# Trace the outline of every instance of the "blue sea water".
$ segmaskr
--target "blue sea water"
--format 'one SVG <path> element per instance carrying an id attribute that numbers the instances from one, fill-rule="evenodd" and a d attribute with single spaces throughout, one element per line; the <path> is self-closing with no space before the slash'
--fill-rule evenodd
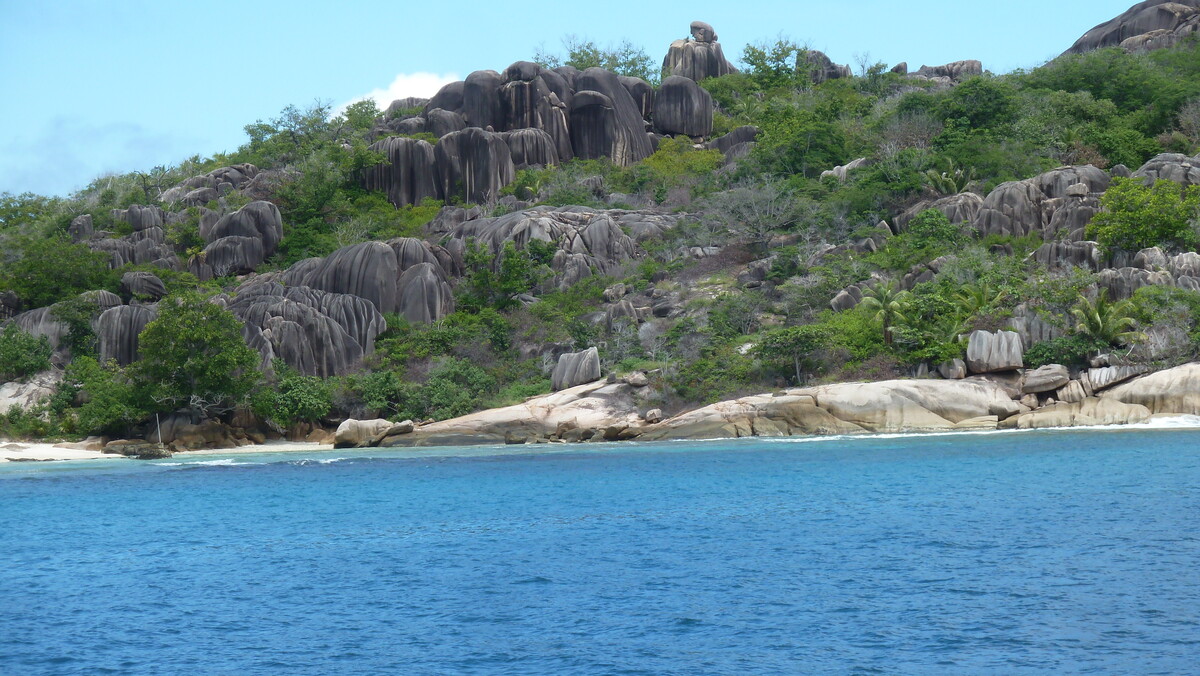
<path id="1" fill-rule="evenodd" d="M 854 674 L 1198 673 L 1200 665 L 1200 431 L 1131 430 L 925 436 L 797 442 L 792 440 L 395 451 L 367 450 L 134 461 L 0 464 L 0 674 Z"/>

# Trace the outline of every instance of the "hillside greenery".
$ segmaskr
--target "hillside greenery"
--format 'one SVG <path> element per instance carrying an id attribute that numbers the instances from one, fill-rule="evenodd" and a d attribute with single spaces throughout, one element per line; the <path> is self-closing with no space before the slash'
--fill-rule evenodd
<path id="1" fill-rule="evenodd" d="M 0 293 L 11 292 L 23 310 L 54 305 L 53 315 L 68 325 L 69 360 L 58 393 L 32 412 L 0 412 L 0 434 L 42 436 L 126 433 L 155 412 L 226 417 L 245 404 L 280 429 L 347 416 L 440 419 L 513 403 L 550 390 L 547 345 L 561 352 L 597 345 L 606 371 L 648 370 L 668 410 L 790 384 L 911 375 L 962 355 L 970 331 L 1002 329 L 1020 304 L 1064 335 L 1028 348 L 1027 362 L 1081 364 L 1099 351 L 1116 348 L 1155 363 L 1195 358 L 1200 340 L 1200 293 L 1181 289 L 1142 288 L 1131 303 L 1112 303 L 1094 292 L 1097 275 L 1082 269 L 1050 270 L 1029 257 L 1041 238 L 984 236 L 932 209 L 908 214 L 903 231 L 864 249 L 846 245 L 879 235 L 878 225 L 938 197 L 991 189 L 1063 165 L 1134 168 L 1161 152 L 1195 153 L 1200 147 L 1200 49 L 1193 43 L 1136 56 L 1113 48 L 1063 57 L 1033 70 L 975 77 L 948 88 L 894 74 L 882 64 L 863 64 L 855 76 L 813 84 L 798 44 L 782 38 L 746 47 L 740 72 L 700 83 L 717 102 L 714 136 L 748 124 L 761 130 L 751 154 L 732 164 L 685 138 L 665 139 L 648 159 L 626 168 L 604 160 L 574 160 L 557 167 L 521 170 L 504 195 L 527 203 L 618 208 L 643 205 L 686 216 L 675 229 L 642 243 L 646 256 L 562 290 L 549 283 L 552 246 L 507 246 L 495 256 L 480 246 L 467 249 L 465 275 L 455 283 L 457 311 L 433 324 L 414 324 L 392 315 L 360 371 L 328 380 L 301 375 L 280 364 L 260 373 L 257 354 L 243 344 L 237 319 L 205 296 L 235 289 L 238 279 L 199 280 L 187 273 L 131 266 L 110 270 L 110 256 L 71 242 L 67 232 L 73 217 L 91 213 L 95 229 L 124 234 L 110 211 L 154 202 L 159 192 L 195 175 L 243 162 L 273 171 L 269 198 L 282 212 L 285 236 L 260 274 L 358 242 L 418 235 L 445 205 L 437 200 L 397 209 L 382 194 L 362 188 L 363 170 L 385 159 L 368 149 L 370 128 L 382 113 L 368 100 L 335 115 L 328 103 L 286 107 L 278 117 L 246 125 L 247 142 L 232 152 L 147 171 L 101 177 L 69 197 L 0 194 Z M 1117 179 L 1088 231 L 1110 255 L 1158 245 L 1173 253 L 1197 247 L 1198 189 Z M 119 291 L 120 276 L 133 269 L 150 269 L 163 278 L 170 294 L 140 338 L 141 359 L 126 368 L 97 362 L 85 290 Z M 604 49 L 587 40 L 568 39 L 563 56 L 540 50 L 535 59 L 546 65 L 600 66 L 653 81 L 660 75 L 644 50 L 626 43 Z M 10 326 L 0 336 L 0 380 L 17 380 L 49 366 L 49 345 Z M 678 312 L 642 322 L 595 320 L 606 306 L 604 290 L 618 283 L 637 294 L 673 298 Z M 196 212 L 168 228 L 168 239 L 183 260 L 201 246 Z M 835 312 L 829 299 L 856 284 L 866 300 L 853 309 Z M 1138 352 L 1154 332 L 1173 337 L 1174 352 Z M 902 291 L 904 276 L 936 261 L 936 274 Z M 868 161 L 842 181 L 821 173 L 858 158 Z M 512 206 L 503 201 L 481 206 L 495 216 Z M 222 205 L 233 209 L 249 199 L 231 193 Z M 763 273 L 747 282 L 748 265 Z"/>

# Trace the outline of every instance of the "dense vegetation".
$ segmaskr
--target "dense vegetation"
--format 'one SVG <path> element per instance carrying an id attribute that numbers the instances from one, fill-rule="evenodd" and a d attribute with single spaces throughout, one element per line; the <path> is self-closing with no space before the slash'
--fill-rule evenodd
<path id="1" fill-rule="evenodd" d="M 1121 347 L 1133 358 L 1162 363 L 1194 358 L 1200 343 L 1200 292 L 1148 286 L 1130 302 L 1113 303 L 1094 293 L 1095 275 L 1083 269 L 1050 270 L 1028 257 L 1041 238 L 984 236 L 934 210 L 911 211 L 924 200 L 997 186 L 1063 165 L 1138 166 L 1162 151 L 1194 153 L 1200 145 L 1200 50 L 1193 44 L 1136 56 L 1113 49 L 1063 57 L 1032 71 L 974 78 L 943 88 L 864 63 L 855 77 L 813 83 L 802 48 L 784 38 L 745 49 L 742 72 L 700 83 L 718 103 L 714 135 L 748 124 L 762 130 L 752 153 L 734 164 L 685 138 L 665 139 L 651 157 L 628 168 L 597 159 L 520 172 L 501 203 L 482 206 L 497 216 L 518 201 L 541 204 L 655 208 L 689 215 L 677 227 L 641 244 L 648 255 L 562 291 L 548 283 L 554 248 L 536 243 L 492 254 L 477 247 L 466 252 L 466 274 L 456 282 L 457 312 L 433 324 L 413 324 L 393 315 L 361 372 L 325 380 L 296 373 L 280 363 L 262 375 L 255 354 L 242 344 L 235 317 L 203 297 L 236 286 L 232 278 L 200 283 L 187 273 L 158 270 L 170 292 L 141 338 L 141 360 L 126 368 L 97 362 L 80 293 L 100 289 L 116 292 L 123 269 L 109 270 L 109 256 L 69 242 L 66 231 L 73 217 L 91 213 L 97 230 L 121 231 L 109 211 L 153 202 L 159 192 L 199 173 L 243 162 L 277 171 L 269 197 L 283 213 L 285 239 L 261 273 L 359 242 L 417 235 L 444 205 L 435 201 L 398 209 L 362 186 L 362 171 L 384 159 L 368 149 L 369 131 L 380 112 L 367 100 L 335 116 L 323 102 L 246 126 L 248 141 L 233 153 L 189 160 L 176 167 L 101 178 L 69 198 L 4 194 L 0 200 L 0 292 L 13 292 L 26 309 L 54 305 L 54 315 L 73 328 L 66 340 L 73 355 L 57 394 L 33 413 L 9 412 L 0 431 L 32 435 L 118 433 L 155 412 L 190 411 L 196 416 L 225 415 L 245 402 L 277 428 L 342 416 L 438 419 L 514 402 L 550 390 L 544 346 L 578 349 L 598 345 L 607 371 L 648 370 L 667 409 L 791 383 L 911 374 L 962 355 L 969 331 L 1002 329 L 1020 304 L 1065 336 L 1028 347 L 1027 362 L 1081 364 L 1095 353 Z M 1158 245 L 1170 252 L 1195 250 L 1198 189 L 1117 179 L 1088 231 L 1110 256 Z M 644 51 L 627 44 L 606 50 L 571 39 L 565 57 L 539 53 L 542 63 L 600 66 L 650 79 L 657 75 Z M 645 321 L 596 321 L 607 288 L 616 284 L 674 302 L 675 312 Z M 10 327 L 0 337 L 0 380 L 21 379 L 48 366 L 49 346 Z M 168 239 L 184 257 L 201 243 L 191 222 L 169 226 Z M 830 299 L 850 285 L 861 285 L 864 301 L 845 312 L 831 310 Z M 907 272 L 939 261 L 929 279 L 901 290 Z M 821 173 L 858 158 L 869 160 L 843 180 Z M 882 239 L 877 225 L 907 212 L 901 233 Z M 1150 332 L 1173 349 L 1144 350 Z M 241 196 L 231 193 L 222 206 L 236 207 Z M 842 246 L 876 237 L 872 247 Z"/>

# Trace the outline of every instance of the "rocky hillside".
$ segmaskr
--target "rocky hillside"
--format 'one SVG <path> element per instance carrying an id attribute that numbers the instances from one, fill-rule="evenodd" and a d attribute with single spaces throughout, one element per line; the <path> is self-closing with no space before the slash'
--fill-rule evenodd
<path id="1" fill-rule="evenodd" d="M 659 78 L 640 49 L 616 54 L 585 45 L 566 54 L 473 73 L 430 98 L 398 100 L 382 111 L 366 100 L 336 115 L 322 105 L 246 125 L 248 141 L 234 153 L 98 180 L 69 199 L 5 194 L 0 214 L 4 264 L 0 276 L 0 405 L 3 432 L 16 436 L 141 435 L 155 412 L 173 429 L 210 422 L 298 438 L 351 419 L 444 420 L 613 377 L 637 391 L 615 414 L 630 428 L 681 429 L 707 403 L 782 387 L 802 398 L 831 382 L 900 378 L 982 382 L 1005 390 L 1004 419 L 1059 403 L 1078 404 L 1138 375 L 1195 359 L 1200 341 L 1200 53 L 1192 38 L 1200 4 L 1150 1 L 1090 30 L 1060 58 L 1027 72 L 995 76 L 973 59 L 910 70 L 907 64 L 850 68 L 784 39 L 747 46 L 735 68 L 709 24 L 692 22 L 690 38 L 667 45 Z M 831 429 L 872 428 L 826 411 Z"/>

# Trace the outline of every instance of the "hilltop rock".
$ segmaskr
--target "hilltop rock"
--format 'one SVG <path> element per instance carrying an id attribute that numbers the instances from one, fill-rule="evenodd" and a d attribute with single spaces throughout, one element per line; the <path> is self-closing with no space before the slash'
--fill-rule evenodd
<path id="1" fill-rule="evenodd" d="M 962 60 L 938 66 L 930 66 L 922 65 L 915 75 L 921 77 L 932 79 L 941 78 L 947 78 L 952 81 L 958 82 L 970 77 L 982 75 L 983 71 L 981 62 L 977 60 Z"/>
<path id="2" fill-rule="evenodd" d="M 500 95 L 500 88 L 503 82 L 499 73 L 491 70 L 474 71 L 466 77 L 463 87 L 463 105 L 460 111 L 467 125 L 473 127 L 499 129 L 504 118 Z"/>
<path id="3" fill-rule="evenodd" d="M 852 77 L 852 72 L 849 66 L 836 64 L 823 52 L 816 50 L 806 50 L 803 57 L 809 66 L 811 79 L 814 84 L 819 84 L 829 80 Z"/>
<path id="4" fill-rule="evenodd" d="M 693 22 L 690 29 L 693 39 L 676 40 L 672 42 L 663 63 L 663 71 L 668 74 L 682 76 L 698 82 L 706 78 L 723 76 L 738 71 L 726 59 L 712 27 L 704 22 Z"/>
<path id="5" fill-rule="evenodd" d="M 560 74 L 542 69 L 538 65 L 528 62 L 516 62 L 505 70 L 499 94 L 503 115 L 502 128 L 513 133 L 523 130 L 541 130 L 551 138 L 554 151 L 554 162 L 541 162 L 543 166 L 570 159 L 574 153 L 571 143 L 569 112 L 569 103 L 572 97 L 572 91 Z M 539 163 L 528 161 L 532 158 L 528 150 L 520 148 L 510 142 L 514 164 L 532 166 Z M 540 156 L 549 157 L 543 149 Z"/>
<path id="6" fill-rule="evenodd" d="M 601 376 L 601 367 L 598 352 L 594 346 L 580 352 L 564 354 L 560 356 L 552 375 L 552 387 L 555 392 L 599 380 Z"/>
<path id="7" fill-rule="evenodd" d="M 704 137 L 711 134 L 713 121 L 713 100 L 710 94 L 691 79 L 680 76 L 671 76 L 663 80 L 654 99 L 654 126 L 661 133 L 671 135 L 684 135 L 694 137 Z"/>
<path id="8" fill-rule="evenodd" d="M 282 217 L 277 207 L 270 202 L 256 201 L 221 217 L 211 226 L 201 225 L 201 235 L 209 243 L 198 257 L 189 262 L 189 267 L 202 280 L 252 272 L 276 251 L 283 236 Z"/>
<path id="9" fill-rule="evenodd" d="M 1077 54 L 1108 47 L 1121 46 L 1133 50 L 1140 50 L 1167 33 L 1174 34 L 1176 30 L 1195 21 L 1195 17 L 1200 9 L 1200 0 L 1146 0 L 1135 5 L 1116 17 L 1094 27 L 1077 40 L 1064 54 Z M 1184 29 L 1184 36 L 1192 31 Z"/>

